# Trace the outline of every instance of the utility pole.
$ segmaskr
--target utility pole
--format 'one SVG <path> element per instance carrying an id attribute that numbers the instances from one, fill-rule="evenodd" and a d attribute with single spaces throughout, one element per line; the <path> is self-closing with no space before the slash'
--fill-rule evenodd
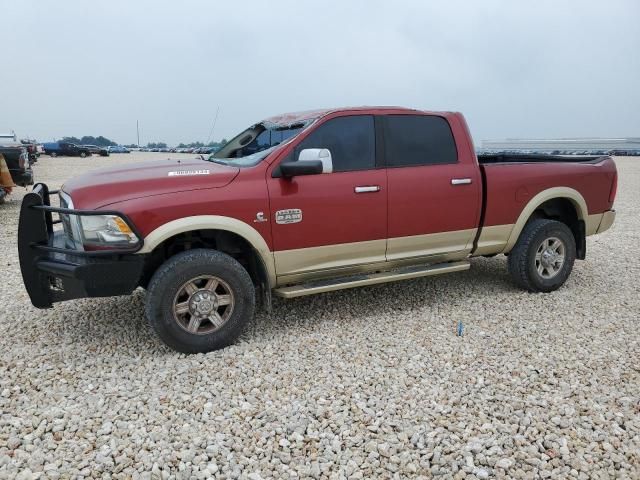
<path id="1" fill-rule="evenodd" d="M 139 122 L 137 119 L 136 123 L 137 131 L 137 146 L 140 147 L 140 141 L 139 126 Z"/>

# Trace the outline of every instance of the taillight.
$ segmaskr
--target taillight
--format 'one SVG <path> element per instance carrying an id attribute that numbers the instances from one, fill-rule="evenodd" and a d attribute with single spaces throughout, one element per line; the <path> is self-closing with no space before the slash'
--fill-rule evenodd
<path id="1" fill-rule="evenodd" d="M 617 170 L 614 174 L 611 188 L 609 198 L 609 203 L 612 205 L 615 199 L 617 192 L 618 177 Z"/>
<path id="2" fill-rule="evenodd" d="M 19 157 L 19 165 L 20 169 L 24 169 L 26 164 L 25 159 L 26 155 L 27 155 L 25 150 L 23 150 Z"/>

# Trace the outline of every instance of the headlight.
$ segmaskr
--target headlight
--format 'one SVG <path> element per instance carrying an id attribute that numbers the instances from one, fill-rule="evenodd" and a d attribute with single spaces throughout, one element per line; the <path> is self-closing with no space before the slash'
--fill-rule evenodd
<path id="1" fill-rule="evenodd" d="M 82 242 L 84 246 L 93 247 L 113 247 L 122 246 L 126 247 L 139 242 L 138 238 L 125 221 L 120 217 L 116 215 L 83 215 L 75 217 L 79 220 L 79 228 L 82 238 Z"/>
<path id="2" fill-rule="evenodd" d="M 127 248 L 137 243 L 139 239 L 122 217 L 113 214 L 95 215 L 83 215 L 60 213 L 59 216 L 64 229 L 67 242 L 67 247 L 78 250 L 93 249 Z M 74 206 L 71 197 L 61 189 L 59 195 L 61 208 L 73 210 Z"/>

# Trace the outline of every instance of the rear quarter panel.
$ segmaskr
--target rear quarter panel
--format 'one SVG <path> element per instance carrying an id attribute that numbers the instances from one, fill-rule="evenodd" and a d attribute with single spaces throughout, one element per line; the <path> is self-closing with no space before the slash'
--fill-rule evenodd
<path id="1" fill-rule="evenodd" d="M 612 208 L 609 196 L 613 180 L 616 174 L 616 169 L 614 161 L 607 157 L 600 162 L 591 164 L 585 163 L 564 163 L 496 164 L 483 166 L 486 174 L 486 206 L 484 226 L 493 226 L 514 224 L 527 204 L 540 192 L 555 187 L 568 187 L 579 192 L 585 200 L 588 215 L 600 214 Z"/>

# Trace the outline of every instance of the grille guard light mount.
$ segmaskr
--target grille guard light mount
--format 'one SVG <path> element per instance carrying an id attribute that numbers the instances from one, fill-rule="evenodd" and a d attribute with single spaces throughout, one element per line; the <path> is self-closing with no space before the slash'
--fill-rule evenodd
<path id="1" fill-rule="evenodd" d="M 133 223 L 126 215 L 120 212 L 107 210 L 87 210 L 57 207 L 50 206 L 50 195 L 58 193 L 57 189 L 50 191 L 46 185 L 42 183 L 37 183 L 31 192 L 26 195 L 24 200 L 29 204 L 28 208 L 41 211 L 43 212 L 46 226 L 47 237 L 30 243 L 31 248 L 54 253 L 61 253 L 82 256 L 104 256 L 135 253 L 142 248 L 143 244 L 142 236 Z M 137 242 L 123 248 L 108 248 L 90 251 L 56 247 L 50 245 L 48 240 L 53 234 L 53 225 L 61 222 L 59 219 L 53 220 L 53 213 L 81 216 L 111 215 L 120 217 L 137 238 Z"/>

